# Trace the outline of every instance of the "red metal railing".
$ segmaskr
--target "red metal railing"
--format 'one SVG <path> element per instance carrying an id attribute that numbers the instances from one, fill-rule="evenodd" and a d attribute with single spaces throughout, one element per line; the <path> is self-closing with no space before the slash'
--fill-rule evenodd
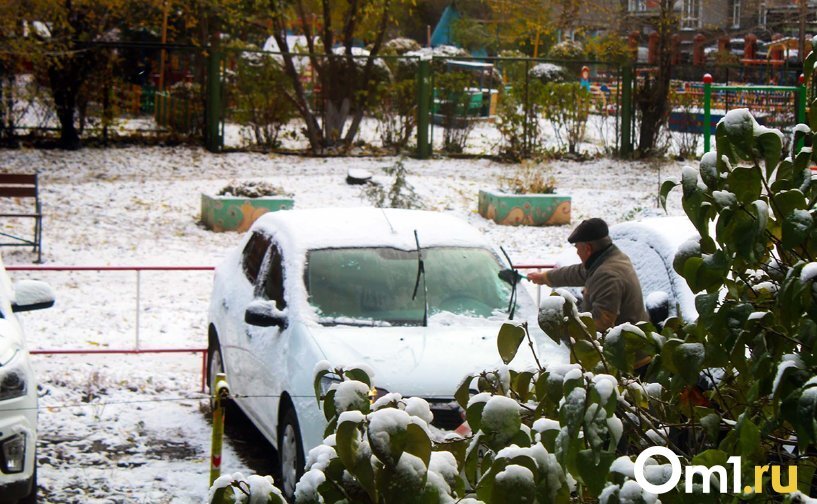
<path id="1" fill-rule="evenodd" d="M 38 355 L 88 355 L 111 354 L 152 354 L 175 353 L 201 353 L 202 359 L 201 391 L 205 391 L 206 379 L 207 356 L 208 348 L 141 348 L 140 341 L 141 287 L 141 273 L 145 271 L 211 271 L 215 268 L 211 266 L 69 266 L 47 265 L 7 265 L 6 271 L 49 272 L 96 271 L 100 272 L 125 271 L 132 271 L 136 273 L 136 311 L 135 344 L 133 349 L 36 349 L 29 350 L 29 354 Z"/>
<path id="2" fill-rule="evenodd" d="M 141 282 L 141 273 L 145 271 L 213 271 L 215 267 L 209 266 L 70 266 L 48 265 L 7 265 L 6 271 L 49 272 L 93 271 L 101 272 L 124 271 L 132 271 L 136 273 L 136 312 L 135 343 L 134 348 L 128 349 L 38 349 L 28 350 L 31 355 L 89 355 L 112 354 L 152 354 L 175 353 L 201 353 L 202 359 L 201 390 L 205 391 L 208 348 L 141 348 L 140 343 Z M 531 269 L 538 270 L 555 268 L 555 264 L 549 263 L 538 264 L 533 263 L 515 265 L 515 268 L 524 270 Z M 541 300 L 541 286 L 537 286 L 537 292 L 536 301 L 538 306 Z"/>

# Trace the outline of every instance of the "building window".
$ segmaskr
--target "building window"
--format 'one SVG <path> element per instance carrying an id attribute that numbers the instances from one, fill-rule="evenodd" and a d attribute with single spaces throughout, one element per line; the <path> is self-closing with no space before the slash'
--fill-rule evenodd
<path id="1" fill-rule="evenodd" d="M 740 28 L 741 8 L 741 0 L 732 0 L 732 28 Z"/>
<path id="2" fill-rule="evenodd" d="M 646 0 L 628 0 L 628 10 L 631 12 L 641 12 L 646 11 L 647 6 L 646 4 Z"/>
<path id="3" fill-rule="evenodd" d="M 767 2 L 763 1 L 759 3 L 758 20 L 758 25 L 761 27 L 765 27 L 767 23 L 767 8 L 766 3 Z"/>
<path id="4" fill-rule="evenodd" d="M 681 21 L 681 29 L 693 29 L 700 28 L 700 0 L 683 0 L 683 9 Z"/>

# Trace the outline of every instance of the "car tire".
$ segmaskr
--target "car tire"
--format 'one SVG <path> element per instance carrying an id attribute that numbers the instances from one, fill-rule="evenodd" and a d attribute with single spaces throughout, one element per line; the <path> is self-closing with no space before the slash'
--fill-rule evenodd
<path id="1" fill-rule="evenodd" d="M 207 374 L 207 379 L 208 389 L 211 393 L 210 400 L 210 408 L 212 412 L 215 408 L 215 402 L 212 395 L 213 391 L 213 384 L 216 374 L 224 372 L 224 363 L 222 354 L 220 349 L 220 345 L 217 337 L 211 335 L 210 342 L 208 349 Z M 222 406 L 225 408 L 230 408 L 232 401 L 228 399 L 222 401 Z"/>
<path id="2" fill-rule="evenodd" d="M 279 463 L 281 478 L 281 489 L 288 500 L 293 501 L 296 483 L 304 473 L 305 461 L 299 423 L 294 408 L 288 407 L 283 416 L 279 426 L 278 447 Z"/>
<path id="3" fill-rule="evenodd" d="M 216 374 L 224 372 L 223 358 L 220 350 L 220 346 L 217 340 L 209 346 L 208 351 L 207 380 L 208 388 L 212 391 L 214 381 Z"/>

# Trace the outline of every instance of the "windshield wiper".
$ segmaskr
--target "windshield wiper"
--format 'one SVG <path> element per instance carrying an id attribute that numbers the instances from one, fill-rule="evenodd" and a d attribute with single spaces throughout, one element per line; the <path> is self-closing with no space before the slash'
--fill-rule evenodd
<path id="1" fill-rule="evenodd" d="M 428 304 L 427 288 L 423 257 L 419 241 L 417 230 L 415 228 L 414 233 L 417 247 L 418 267 L 416 280 L 412 297 L 412 301 L 415 300 L 420 283 L 421 275 L 423 282 L 424 304 L 423 326 L 427 328 L 428 322 L 428 313 L 429 309 Z"/>
<path id="2" fill-rule="evenodd" d="M 503 270 L 499 272 L 499 277 L 503 280 L 511 284 L 512 288 L 508 306 L 509 320 L 513 320 L 517 302 L 517 286 L 522 276 L 515 268 L 509 256 L 503 247 L 499 246 L 501 251 L 510 265 L 510 270 Z"/>

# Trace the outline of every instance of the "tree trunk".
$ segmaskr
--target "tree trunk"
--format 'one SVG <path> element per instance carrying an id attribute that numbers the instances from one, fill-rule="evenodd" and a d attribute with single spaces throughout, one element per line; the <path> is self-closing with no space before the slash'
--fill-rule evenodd
<path id="1" fill-rule="evenodd" d="M 647 78 L 643 88 L 638 91 L 637 96 L 638 105 L 641 112 L 641 123 L 639 137 L 638 153 L 640 157 L 655 155 L 661 130 L 664 126 L 668 117 L 670 80 L 672 70 L 671 59 L 671 36 L 677 26 L 677 19 L 673 12 L 673 0 L 661 0 L 661 12 L 658 24 L 658 43 L 657 66 L 653 79 Z"/>
<path id="2" fill-rule="evenodd" d="M 81 144 L 79 135 L 75 125 L 76 98 L 79 86 L 72 83 L 73 65 L 69 64 L 61 66 L 51 65 L 48 70 L 51 89 L 55 104 L 58 119 L 60 123 L 60 135 L 59 146 L 64 149 L 71 150 L 76 150 L 80 148 Z"/>

